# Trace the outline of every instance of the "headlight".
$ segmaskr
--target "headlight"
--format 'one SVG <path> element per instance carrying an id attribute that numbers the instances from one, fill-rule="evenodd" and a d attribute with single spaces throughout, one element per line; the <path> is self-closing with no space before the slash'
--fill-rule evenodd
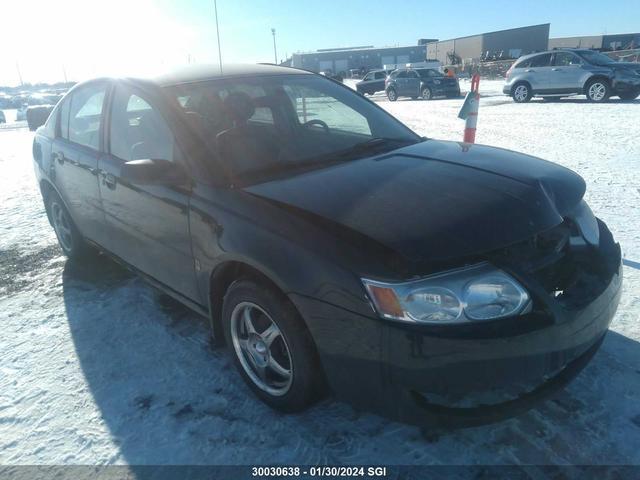
<path id="1" fill-rule="evenodd" d="M 443 324 L 490 320 L 518 315 L 524 311 L 530 303 L 529 294 L 512 276 L 486 263 L 476 265 L 429 276 L 419 280 L 401 283 L 386 283 L 366 279 L 362 280 L 377 311 L 383 318 L 416 323 Z"/>

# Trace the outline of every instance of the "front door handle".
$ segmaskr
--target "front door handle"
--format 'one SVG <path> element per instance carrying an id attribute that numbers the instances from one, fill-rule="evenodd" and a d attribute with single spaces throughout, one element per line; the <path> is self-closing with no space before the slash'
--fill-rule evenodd
<path id="1" fill-rule="evenodd" d="M 104 172 L 103 173 L 103 184 L 113 191 L 116 187 L 116 177 L 112 174 Z"/>
<path id="2" fill-rule="evenodd" d="M 562 71 L 558 68 L 552 68 L 552 71 Z"/>
<path id="3" fill-rule="evenodd" d="M 535 70 L 531 69 L 526 69 L 525 72 L 530 73 L 535 73 Z"/>

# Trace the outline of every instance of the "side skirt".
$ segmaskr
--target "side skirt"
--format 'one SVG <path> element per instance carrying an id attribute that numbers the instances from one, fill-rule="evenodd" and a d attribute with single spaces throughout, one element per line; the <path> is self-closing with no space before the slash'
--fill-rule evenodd
<path id="1" fill-rule="evenodd" d="M 134 267 L 119 257 L 93 241 L 86 239 L 85 240 L 97 249 L 107 255 L 122 266 L 140 277 L 152 286 L 176 300 L 195 312 L 208 319 L 210 318 L 210 314 L 207 308 L 177 292 L 166 285 Z"/>

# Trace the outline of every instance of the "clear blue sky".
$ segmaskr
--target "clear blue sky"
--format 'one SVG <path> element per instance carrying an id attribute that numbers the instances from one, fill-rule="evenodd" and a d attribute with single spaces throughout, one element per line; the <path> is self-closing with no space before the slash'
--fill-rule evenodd
<path id="1" fill-rule="evenodd" d="M 640 32 L 640 0 L 620 0 L 608 3 L 601 0 L 487 0 L 483 1 L 381 0 L 218 0 L 223 62 L 256 62 L 273 61 L 271 27 L 276 28 L 279 60 L 294 52 L 336 47 L 365 45 L 382 46 L 415 44 L 418 38 L 449 38 L 540 23 L 551 23 L 551 36 Z M 9 40 L 0 51 L 0 84 L 18 85 L 18 69 L 25 82 L 58 81 L 66 74 L 71 81 L 104 74 L 132 74 L 161 69 L 190 60 L 202 63 L 218 61 L 212 0 L 23 0 L 3 4 L 3 18 L 24 19 L 29 21 L 4 22 L 2 35 Z"/>
<path id="2" fill-rule="evenodd" d="M 350 0 L 299 1 L 289 0 L 218 0 L 218 10 L 221 27 L 223 52 L 229 48 L 233 54 L 244 52 L 249 56 L 258 51 L 269 59 L 270 27 L 276 27 L 279 56 L 301 50 L 358 45 L 371 45 L 378 46 L 415 44 L 418 38 L 436 38 L 443 39 L 539 23 L 551 23 L 551 36 L 565 36 L 589 34 L 634 32 L 640 30 L 640 0 L 619 0 L 610 8 L 601 0 L 491 0 L 479 1 L 459 0 L 455 1 L 409 0 L 404 1 Z M 164 5 L 172 10 L 176 16 L 195 19 L 212 13 L 213 0 L 196 0 L 189 7 L 167 1 Z"/>

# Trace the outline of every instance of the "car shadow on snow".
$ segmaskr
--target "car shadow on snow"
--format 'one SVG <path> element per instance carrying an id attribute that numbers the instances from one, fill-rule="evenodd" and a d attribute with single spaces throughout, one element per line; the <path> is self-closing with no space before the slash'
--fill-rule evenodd
<path id="1" fill-rule="evenodd" d="M 163 300 L 164 296 L 103 255 L 84 263 L 67 261 L 63 273 L 64 303 L 78 359 L 95 403 L 120 453 L 104 461 L 136 465 L 191 464 L 265 464 L 284 463 L 307 464 L 379 463 L 386 464 L 468 463 L 491 464 L 511 463 L 545 464 L 639 463 L 640 423 L 640 343 L 611 331 L 598 355 L 566 391 L 525 415 L 493 425 L 465 430 L 438 432 L 395 423 L 371 414 L 355 412 L 350 406 L 329 399 L 299 415 L 280 415 L 254 398 L 235 370 L 225 349 L 213 349 L 208 342 L 208 327 L 202 318 L 172 301 Z"/>

